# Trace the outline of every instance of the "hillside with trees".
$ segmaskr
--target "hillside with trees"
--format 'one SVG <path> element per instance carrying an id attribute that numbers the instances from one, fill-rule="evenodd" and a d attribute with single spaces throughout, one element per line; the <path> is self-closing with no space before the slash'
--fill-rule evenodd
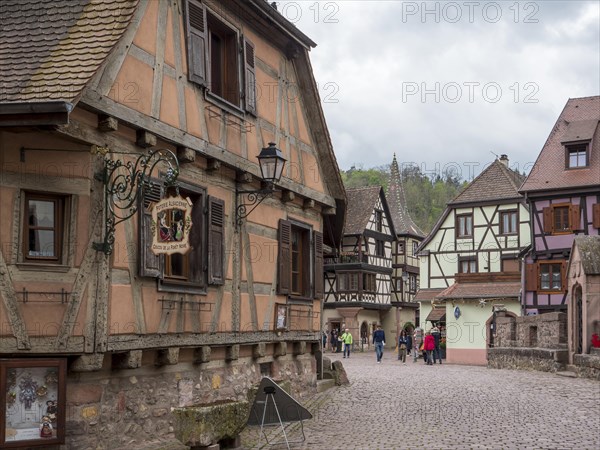
<path id="1" fill-rule="evenodd" d="M 402 178 L 406 194 L 409 212 L 414 221 L 424 232 L 429 233 L 444 210 L 447 202 L 454 198 L 467 183 L 449 173 L 442 177 L 438 175 L 432 178 L 423 173 L 417 165 L 402 167 Z M 341 171 L 342 178 L 346 188 L 351 188 L 382 185 L 387 194 L 388 185 L 390 174 L 390 165 L 386 165 L 368 169 L 357 168 L 353 167 L 347 171 Z"/>

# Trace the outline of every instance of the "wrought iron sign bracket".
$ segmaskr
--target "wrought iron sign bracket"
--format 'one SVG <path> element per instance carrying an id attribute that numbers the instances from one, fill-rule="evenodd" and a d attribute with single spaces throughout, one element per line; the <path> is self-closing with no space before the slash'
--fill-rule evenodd
<path id="1" fill-rule="evenodd" d="M 147 154 L 139 155 L 135 161 L 131 160 L 125 162 L 119 159 L 113 159 L 112 153 L 107 153 L 104 159 L 104 169 L 94 177 L 104 184 L 104 214 L 105 224 L 103 241 L 92 243 L 94 249 L 110 255 L 114 249 L 115 233 L 115 226 L 132 217 L 137 211 L 140 197 L 146 188 L 151 188 L 156 184 L 149 181 L 152 174 L 160 164 L 165 167 L 164 183 L 165 187 L 176 185 L 177 178 L 179 174 L 179 164 L 176 155 L 168 149 L 156 149 Z"/>
<path id="2" fill-rule="evenodd" d="M 258 207 L 266 198 L 272 197 L 276 190 L 273 183 L 262 183 L 265 185 L 257 190 L 240 190 L 236 188 L 236 215 L 235 219 L 236 231 L 240 228 L 243 223 L 244 219 L 248 217 L 252 211 Z M 240 196 L 244 195 L 247 195 L 247 202 L 240 202 Z"/>

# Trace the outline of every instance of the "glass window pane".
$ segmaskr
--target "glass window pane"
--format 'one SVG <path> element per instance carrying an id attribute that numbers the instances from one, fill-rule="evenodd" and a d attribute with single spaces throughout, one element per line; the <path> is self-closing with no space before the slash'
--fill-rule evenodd
<path id="1" fill-rule="evenodd" d="M 54 231 L 50 230 L 33 230 L 29 229 L 29 248 L 28 255 L 35 257 L 55 257 L 55 252 Z"/>
<path id="2" fill-rule="evenodd" d="M 37 200 L 29 200 L 29 226 L 46 227 L 55 227 L 55 213 L 54 209 L 55 203 L 51 201 Z"/>

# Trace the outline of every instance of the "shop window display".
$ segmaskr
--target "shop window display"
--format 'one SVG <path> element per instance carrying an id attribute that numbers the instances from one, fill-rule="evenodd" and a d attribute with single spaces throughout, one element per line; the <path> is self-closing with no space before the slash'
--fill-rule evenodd
<path id="1" fill-rule="evenodd" d="M 0 404 L 2 411 L 4 425 L 0 430 L 0 447 L 5 448 L 54 444 L 64 443 L 65 409 L 65 387 L 66 359 L 0 359 Z"/>

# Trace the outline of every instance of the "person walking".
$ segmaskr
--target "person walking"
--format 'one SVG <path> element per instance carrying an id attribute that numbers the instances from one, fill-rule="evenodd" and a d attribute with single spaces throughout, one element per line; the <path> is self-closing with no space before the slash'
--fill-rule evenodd
<path id="1" fill-rule="evenodd" d="M 351 333 L 350 333 L 348 328 L 346 328 L 344 333 L 342 334 L 340 338 L 343 344 L 343 358 L 350 357 L 350 350 L 353 343 L 353 338 Z"/>
<path id="2" fill-rule="evenodd" d="M 377 329 L 373 334 L 373 345 L 374 343 L 377 359 L 377 363 L 381 363 L 381 360 L 383 355 L 383 351 L 385 344 L 385 334 L 382 329 L 381 325 L 377 325 Z"/>
<path id="3" fill-rule="evenodd" d="M 431 333 L 434 339 L 435 347 L 434 345 L 433 356 L 433 364 L 436 364 L 436 359 L 439 360 L 439 364 L 442 364 L 441 354 L 440 351 L 441 333 L 439 328 L 435 325 L 434 325 L 433 329 L 432 327 Z"/>
<path id="4" fill-rule="evenodd" d="M 420 327 L 416 327 L 414 331 L 413 336 L 413 362 L 416 363 L 418 359 L 420 351 L 420 348 L 423 341 L 422 329 Z"/>
<path id="5" fill-rule="evenodd" d="M 324 352 L 327 347 L 326 345 L 327 343 L 327 333 L 324 329 L 322 332 L 322 337 L 323 350 Z"/>
<path id="6" fill-rule="evenodd" d="M 408 356 L 412 353 L 411 352 L 413 345 L 412 333 L 409 331 L 404 330 L 406 335 L 406 344 L 407 354 Z"/>
<path id="7" fill-rule="evenodd" d="M 337 351 L 338 336 L 337 329 L 333 328 L 331 332 L 331 338 L 330 340 L 331 344 L 331 348 L 332 352 L 336 353 Z"/>
<path id="8" fill-rule="evenodd" d="M 425 336 L 424 343 L 424 349 L 426 353 L 426 364 L 428 365 L 432 365 L 433 363 L 433 355 L 433 351 L 435 347 L 435 343 L 434 338 L 429 331 L 427 331 Z"/>
<path id="9" fill-rule="evenodd" d="M 407 334 L 405 330 L 402 330 L 398 339 L 398 360 L 402 360 L 403 364 L 406 364 L 407 342 Z"/>

